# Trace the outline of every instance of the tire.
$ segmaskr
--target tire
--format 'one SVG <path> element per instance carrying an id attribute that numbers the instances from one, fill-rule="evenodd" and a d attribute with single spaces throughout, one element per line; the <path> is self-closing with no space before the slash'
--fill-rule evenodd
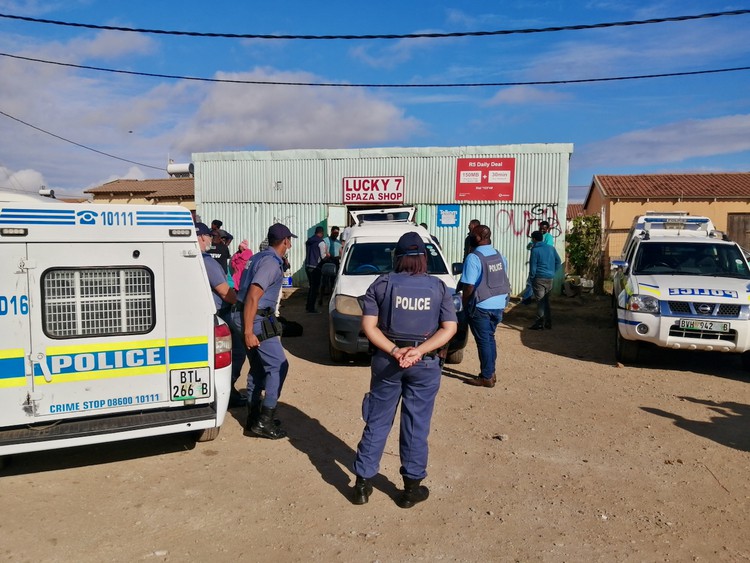
<path id="1" fill-rule="evenodd" d="M 333 346 L 329 341 L 329 355 L 332 361 L 336 363 L 343 363 L 346 359 L 346 353 L 343 352 L 333 347 Z"/>
<path id="2" fill-rule="evenodd" d="M 615 329 L 616 337 L 615 349 L 617 361 L 626 364 L 632 364 L 637 363 L 640 349 L 640 342 L 627 340 L 622 337 L 618 328 Z"/>
<path id="3" fill-rule="evenodd" d="M 740 355 L 740 357 L 742 366 L 746 371 L 750 371 L 750 352 L 745 352 Z"/>
<path id="4" fill-rule="evenodd" d="M 212 428 L 208 428 L 201 430 L 196 433 L 196 442 L 207 442 L 215 440 L 219 436 L 220 427 L 214 427 Z"/>
<path id="5" fill-rule="evenodd" d="M 458 364 L 462 362 L 464 354 L 464 349 L 460 349 L 452 352 L 447 355 L 446 362 L 448 364 Z"/>

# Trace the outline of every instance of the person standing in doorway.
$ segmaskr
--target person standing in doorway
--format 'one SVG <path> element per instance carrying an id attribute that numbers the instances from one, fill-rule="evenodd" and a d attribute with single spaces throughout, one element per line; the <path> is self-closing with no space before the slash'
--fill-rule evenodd
<path id="1" fill-rule="evenodd" d="M 529 329 L 535 330 L 552 329 L 549 297 L 552 290 L 554 277 L 561 264 L 561 260 L 554 246 L 545 243 L 543 234 L 539 231 L 534 231 L 531 236 L 533 244 L 531 250 L 529 265 L 529 280 L 532 286 L 534 297 L 537 301 L 537 318 Z"/>
<path id="2" fill-rule="evenodd" d="M 496 327 L 501 322 L 510 289 L 510 283 L 507 274 L 507 262 L 504 256 L 492 246 L 490 228 L 484 225 L 478 225 L 472 232 L 474 250 L 465 258 L 461 280 L 463 291 L 462 297 L 464 310 L 468 320 L 469 327 L 476 341 L 480 363 L 480 375 L 466 382 L 471 385 L 492 388 L 496 383 L 497 344 L 495 338 Z"/>
<path id="3" fill-rule="evenodd" d="M 364 298 L 362 328 L 375 351 L 372 358 L 370 389 L 363 400 L 362 412 L 366 425 L 359 443 L 353 467 L 356 477 L 352 499 L 353 504 L 361 505 L 367 503 L 373 490 L 371 479 L 377 474 L 386 443 L 398 406 L 401 401 L 399 448 L 404 489 L 395 500 L 400 508 L 409 508 L 428 498 L 429 490 L 420 483 L 427 476 L 428 438 L 434 405 L 441 381 L 441 360 L 436 352 L 448 343 L 457 330 L 456 315 L 451 293 L 442 281 L 427 274 L 426 246 L 417 232 L 408 232 L 401 236 L 395 248 L 395 268 L 392 273 L 379 276 L 369 287 Z"/>
<path id="4" fill-rule="evenodd" d="M 317 226 L 313 234 L 306 242 L 305 270 L 308 278 L 309 285 L 309 289 L 307 297 L 306 308 L 307 313 L 319 313 L 319 310 L 315 309 L 317 294 L 319 290 L 321 281 L 323 260 L 327 257 L 326 245 L 323 239 L 324 234 L 324 230 L 322 226 Z"/>

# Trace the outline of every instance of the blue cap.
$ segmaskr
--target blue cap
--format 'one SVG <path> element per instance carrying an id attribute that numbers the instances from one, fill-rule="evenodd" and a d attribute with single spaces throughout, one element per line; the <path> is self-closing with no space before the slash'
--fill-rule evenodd
<path id="1" fill-rule="evenodd" d="M 288 227 L 280 223 L 276 223 L 268 228 L 268 239 L 278 240 L 282 240 L 289 237 L 293 238 L 297 238 L 297 236 L 291 233 Z"/>
<path id="2" fill-rule="evenodd" d="M 408 232 L 401 236 L 396 246 L 395 255 L 398 256 L 426 255 L 426 248 L 424 243 L 418 232 Z"/>
<path id="3" fill-rule="evenodd" d="M 207 235 L 213 236 L 213 234 L 211 230 L 208 226 L 201 222 L 195 224 L 196 231 L 196 235 L 198 236 Z"/>

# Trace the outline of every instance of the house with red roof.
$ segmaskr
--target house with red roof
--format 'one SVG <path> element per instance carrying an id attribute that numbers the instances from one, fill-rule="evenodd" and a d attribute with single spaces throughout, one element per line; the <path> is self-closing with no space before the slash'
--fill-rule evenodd
<path id="1" fill-rule="evenodd" d="M 593 179 L 583 206 L 583 213 L 587 215 L 597 214 L 601 217 L 605 265 L 609 263 L 610 258 L 620 256 L 628 233 L 636 216 L 643 215 L 648 211 L 665 212 L 685 212 L 691 215 L 709 217 L 717 229 L 722 231 L 746 249 L 750 249 L 750 173 L 688 173 L 682 174 L 594 175 Z"/>

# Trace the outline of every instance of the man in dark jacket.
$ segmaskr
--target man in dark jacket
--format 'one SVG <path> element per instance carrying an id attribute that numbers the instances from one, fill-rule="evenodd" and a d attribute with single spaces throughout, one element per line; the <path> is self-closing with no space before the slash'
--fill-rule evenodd
<path id="1" fill-rule="evenodd" d="M 323 261 L 327 256 L 326 245 L 323 239 L 324 234 L 324 230 L 322 226 L 315 227 L 314 235 L 309 238 L 306 242 L 305 268 L 309 283 L 309 290 L 307 298 L 306 309 L 307 313 L 320 313 L 315 307 L 316 298 L 320 287 L 322 272 L 322 265 Z"/>

